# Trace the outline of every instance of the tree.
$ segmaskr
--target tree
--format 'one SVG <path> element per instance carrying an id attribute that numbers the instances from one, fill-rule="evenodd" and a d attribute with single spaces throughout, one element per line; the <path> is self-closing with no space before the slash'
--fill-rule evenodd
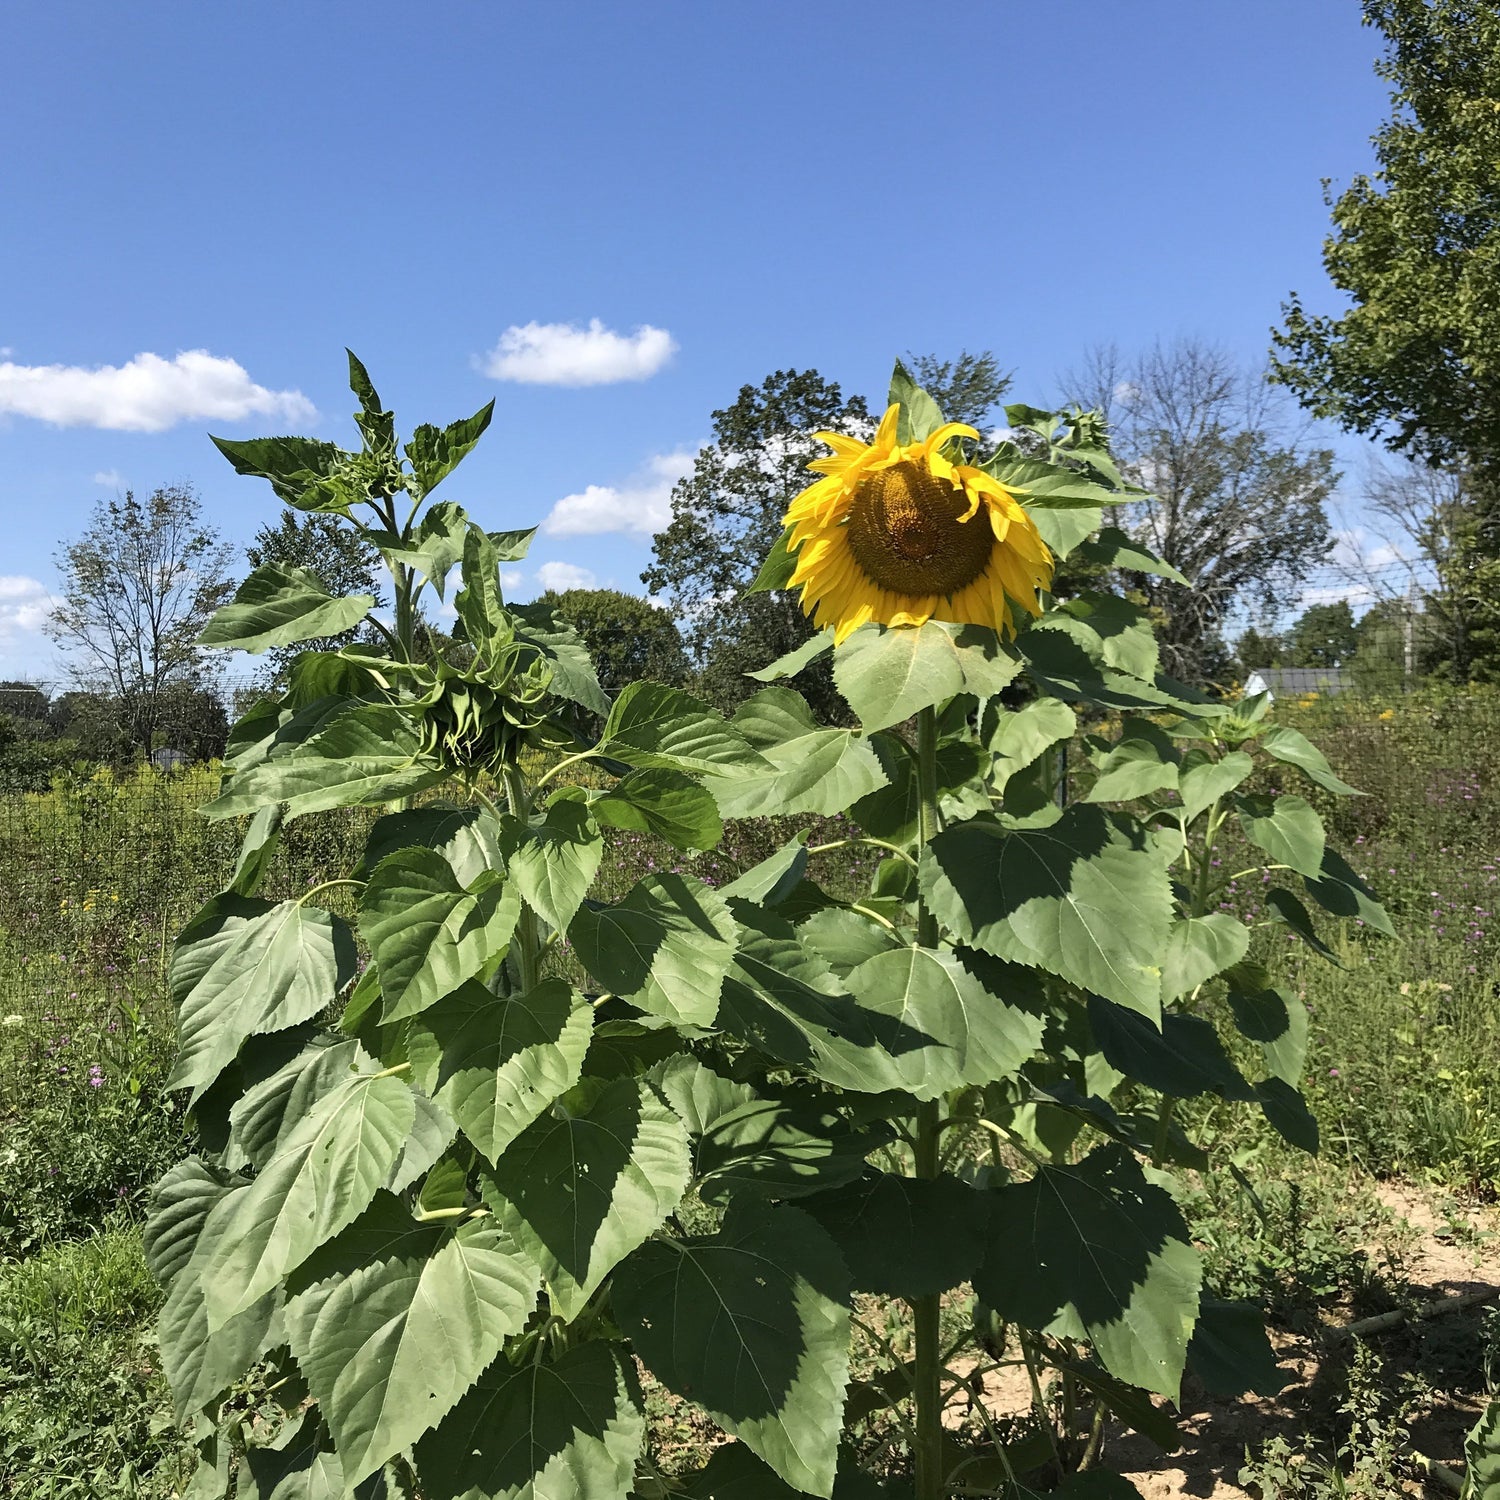
<path id="1" fill-rule="evenodd" d="M 576 631 L 591 654 L 602 689 L 613 696 L 633 682 L 645 679 L 681 686 L 688 676 L 688 664 L 679 629 L 668 612 L 643 598 L 611 589 L 574 589 L 561 592 L 547 591 L 538 602 L 550 607 Z"/>
<path id="2" fill-rule="evenodd" d="M 1291 627 L 1288 637 L 1292 665 L 1296 667 L 1336 667 L 1349 664 L 1354 657 L 1358 644 L 1358 631 L 1351 607 L 1346 599 L 1335 602 L 1311 605 Z"/>
<path id="3" fill-rule="evenodd" d="M 382 568 L 379 552 L 332 513 L 282 511 L 278 525 L 264 525 L 257 531 L 254 542 L 245 552 L 252 569 L 273 564 L 310 570 L 334 597 L 369 593 L 380 597 Z M 273 676 L 279 680 L 302 650 L 336 651 L 359 635 L 357 628 L 335 636 L 315 638 L 291 647 L 275 648 L 268 653 Z"/>
<path id="4" fill-rule="evenodd" d="M 1277 666 L 1283 657 L 1283 645 L 1280 637 L 1273 632 L 1264 632 L 1251 625 L 1241 635 L 1235 646 L 1235 657 L 1242 676 L 1254 671 Z"/>
<path id="5" fill-rule="evenodd" d="M 711 415 L 713 440 L 697 454 L 692 472 L 673 487 L 671 523 L 653 538 L 653 563 L 640 575 L 650 593 L 666 598 L 705 691 L 716 703 L 731 707 L 755 687 L 742 674 L 763 666 L 806 641 L 814 633 L 793 594 L 744 594 L 780 535 L 786 506 L 810 481 L 807 464 L 826 451 L 810 434 L 823 429 L 870 437 L 870 415 L 862 397 L 845 398 L 839 386 L 813 371 L 783 370 L 766 377 L 759 386 L 743 385 L 734 404 Z M 824 662 L 806 670 L 793 680 L 823 717 L 845 714 Z"/>
<path id="6" fill-rule="evenodd" d="M 1384 436 L 1392 449 L 1451 466 L 1474 462 L 1493 474 L 1500 466 L 1500 302 L 1492 294 L 1500 268 L 1500 116 L 1500 10 L 1486 0 L 1364 0 L 1364 22 L 1385 32 L 1387 52 L 1375 71 L 1391 84 L 1392 115 L 1372 139 L 1379 168 L 1373 175 L 1358 175 L 1331 204 L 1334 231 L 1324 243 L 1324 264 L 1334 285 L 1352 304 L 1338 317 L 1309 315 L 1295 292 L 1284 307 L 1285 327 L 1274 332 L 1273 374 L 1315 412 L 1358 432 Z"/>
<path id="7" fill-rule="evenodd" d="M 63 599 L 48 623 L 47 631 L 69 657 L 77 684 L 114 698 L 120 717 L 120 728 L 132 745 L 148 752 L 153 747 L 163 692 L 173 684 L 199 682 L 205 661 L 196 641 L 213 612 L 234 590 L 228 570 L 232 553 L 215 528 L 203 524 L 199 499 L 189 485 L 159 488 L 143 503 L 129 490 L 124 497 L 99 502 L 82 537 L 59 550 L 56 561 L 63 580 Z"/>
<path id="8" fill-rule="evenodd" d="M 906 361 L 918 383 L 931 395 L 948 420 L 968 424 L 982 430 L 1011 385 L 1012 373 L 1001 370 L 995 355 L 987 349 L 976 356 L 962 350 L 955 360 L 943 360 L 932 354 L 908 355 Z"/>
<path id="9" fill-rule="evenodd" d="M 1492 293 L 1500 271 L 1500 113 L 1500 10 L 1485 0 L 1364 0 L 1364 22 L 1383 31 L 1388 46 L 1375 71 L 1391 85 L 1392 113 L 1373 138 L 1378 170 L 1357 176 L 1331 206 L 1334 230 L 1323 246 L 1329 279 L 1351 304 L 1340 316 L 1309 315 L 1295 292 L 1285 306 L 1272 371 L 1309 409 L 1354 431 L 1381 436 L 1392 450 L 1448 471 L 1460 488 L 1461 508 L 1448 513 L 1449 546 L 1441 587 L 1453 648 L 1450 670 L 1462 678 L 1500 678 L 1500 302 Z"/>
<path id="10" fill-rule="evenodd" d="M 1152 494 L 1128 519 L 1139 538 L 1191 580 L 1192 588 L 1144 574 L 1138 585 L 1164 618 L 1160 645 L 1166 669 L 1188 680 L 1207 680 L 1230 665 L 1221 637 L 1222 624 L 1237 606 L 1273 616 L 1325 557 L 1331 537 L 1324 505 L 1339 479 L 1330 451 L 1311 447 L 1285 422 L 1280 403 L 1261 377 L 1238 368 L 1224 351 L 1187 338 L 1127 360 L 1113 345 L 1091 350 L 1083 370 L 1065 377 L 1080 404 L 1100 408 L 1111 424 L 1113 450 L 1127 476 Z"/>

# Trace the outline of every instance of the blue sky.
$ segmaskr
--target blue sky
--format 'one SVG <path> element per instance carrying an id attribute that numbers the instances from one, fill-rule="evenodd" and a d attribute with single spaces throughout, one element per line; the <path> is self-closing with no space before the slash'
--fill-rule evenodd
<path id="1" fill-rule="evenodd" d="M 37 628 L 56 580 L 51 554 L 114 489 L 191 481 L 226 538 L 243 545 L 277 508 L 267 485 L 236 478 L 205 438 L 291 430 L 349 438 L 342 346 L 358 351 L 403 425 L 452 419 L 498 397 L 491 433 L 444 490 L 492 528 L 554 520 L 535 545 L 516 595 L 575 579 L 636 590 L 667 485 L 739 387 L 781 367 L 809 367 L 878 399 L 896 352 L 992 348 L 1016 372 L 1015 397 L 1044 403 L 1090 342 L 1201 335 L 1259 362 L 1283 297 L 1297 288 L 1314 308 L 1334 306 L 1318 257 L 1328 221 L 1319 182 L 1365 169 L 1387 98 L 1371 69 L 1381 38 L 1360 26 L 1358 1 L 1075 0 L 1072 4 L 673 0 L 398 5 L 387 0 L 121 6 L 24 0 L 7 11 L 0 124 L 0 675 L 58 675 L 52 648 Z"/>

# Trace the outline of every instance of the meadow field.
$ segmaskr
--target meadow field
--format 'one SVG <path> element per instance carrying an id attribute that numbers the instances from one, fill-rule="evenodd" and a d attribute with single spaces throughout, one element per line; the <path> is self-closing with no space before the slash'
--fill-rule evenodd
<path id="1" fill-rule="evenodd" d="M 1397 938 L 1353 926 L 1322 957 L 1261 910 L 1259 886 L 1235 878 L 1235 847 L 1222 849 L 1222 903 L 1256 926 L 1257 956 L 1308 1005 L 1309 1057 L 1305 1088 L 1322 1132 L 1318 1158 L 1299 1155 L 1250 1114 L 1209 1098 L 1186 1107 L 1189 1134 L 1230 1146 L 1231 1171 L 1194 1176 L 1187 1210 L 1217 1297 L 1254 1299 L 1267 1308 L 1286 1385 L 1279 1395 L 1227 1403 L 1188 1388 L 1181 1407 L 1187 1448 L 1167 1457 L 1134 1434 L 1107 1433 L 1113 1459 L 1147 1495 L 1383 1496 L 1443 1487 L 1500 1363 L 1500 1332 L 1481 1296 L 1500 1284 L 1500 1025 L 1500 691 L 1434 689 L 1390 699 L 1313 699 L 1276 705 L 1275 718 L 1306 731 L 1361 798 L 1311 793 L 1334 841 L 1385 901 Z M 230 877 L 239 830 L 195 816 L 217 781 L 211 766 L 165 776 L 78 768 L 45 792 L 0 802 L 0 1497 L 183 1496 L 195 1457 L 173 1420 L 150 1329 L 159 1296 L 142 1259 L 139 1224 L 149 1184 L 194 1144 L 176 1099 L 163 1088 L 175 1043 L 164 978 L 173 933 Z M 729 826 L 717 850 L 685 857 L 641 834 L 612 832 L 605 896 L 625 891 L 646 869 L 679 867 L 721 885 L 812 819 Z M 290 895 L 348 870 L 371 816 L 349 811 L 298 820 L 278 853 L 269 888 Z M 666 1470 L 699 1457 L 704 1433 L 674 1397 L 647 1384 L 648 1407 Z M 1030 1396 L 978 1382 L 968 1422 L 1023 1421 Z M 815 856 L 811 874 L 835 894 L 862 871 L 843 849 Z M 900 1353 L 908 1329 L 868 1329 L 871 1367 L 877 1346 Z M 1422 1304 L 1470 1294 L 1462 1311 L 1418 1318 Z M 944 1315 L 966 1320 L 967 1300 L 954 1293 Z M 1361 1338 L 1341 1332 L 1362 1319 L 1378 1325 Z M 814 842 L 836 842 L 839 827 L 816 827 Z M 265 1416 L 247 1399 L 242 1421 L 252 1427 Z"/>

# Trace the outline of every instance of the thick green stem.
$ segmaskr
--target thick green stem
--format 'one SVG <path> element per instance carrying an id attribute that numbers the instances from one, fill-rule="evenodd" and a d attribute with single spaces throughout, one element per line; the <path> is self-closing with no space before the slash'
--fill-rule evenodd
<path id="1" fill-rule="evenodd" d="M 529 904 L 523 901 L 513 944 L 517 962 L 517 975 L 522 992 L 529 992 L 537 986 L 542 945 L 536 914 Z M 530 818 L 531 800 L 523 775 L 515 764 L 506 764 L 502 773 L 510 812 L 524 826 Z"/>
<path id="2" fill-rule="evenodd" d="M 946 1475 L 943 1457 L 942 1400 L 942 1361 L 939 1296 L 913 1299 L 915 1351 L 914 1371 L 916 1500 L 944 1500 Z M 935 711 L 931 707 L 922 710 L 918 724 L 919 848 L 924 848 L 938 832 L 936 777 L 937 728 Z M 940 1138 L 943 1126 L 941 1104 L 935 1100 L 919 1104 L 914 1131 L 914 1175 L 919 1178 L 936 1178 L 940 1172 Z M 918 943 L 932 948 L 938 941 L 938 924 L 924 901 L 918 901 Z"/>

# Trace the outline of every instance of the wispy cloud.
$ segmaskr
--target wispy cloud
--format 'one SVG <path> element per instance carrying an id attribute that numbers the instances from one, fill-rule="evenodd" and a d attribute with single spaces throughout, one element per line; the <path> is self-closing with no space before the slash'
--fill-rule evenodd
<path id="1" fill-rule="evenodd" d="M 585 327 L 563 323 L 512 325 L 503 332 L 496 347 L 487 354 L 481 367 L 492 378 L 520 383 L 571 386 L 583 386 L 646 380 L 665 366 L 679 347 L 667 330 L 641 324 L 629 335 L 617 333 L 595 318 Z"/>
<path id="2" fill-rule="evenodd" d="M 670 495 L 675 483 L 693 469 L 695 450 L 683 449 L 651 457 L 630 481 L 620 486 L 590 485 L 557 501 L 541 525 L 544 533 L 556 536 L 579 536 L 615 533 L 651 535 L 664 529 L 671 517 Z"/>
<path id="3" fill-rule="evenodd" d="M 573 564 L 561 561 L 550 561 L 541 564 L 536 570 L 536 576 L 543 589 L 561 592 L 571 589 L 590 589 L 596 586 L 596 577 L 590 570 Z"/>
<path id="4" fill-rule="evenodd" d="M 39 580 L 23 575 L 0 576 L 0 645 L 12 642 L 19 634 L 39 631 L 59 602 Z"/>
<path id="5" fill-rule="evenodd" d="M 186 420 L 239 421 L 251 416 L 274 417 L 288 421 L 308 421 L 317 415 L 314 407 L 299 390 L 275 391 L 253 382 L 238 361 L 193 349 L 168 359 L 146 351 L 120 366 L 27 366 L 6 361 L 0 364 L 0 413 L 28 417 L 62 427 L 90 427 L 110 430 L 158 432 Z"/>
<path id="6" fill-rule="evenodd" d="M 93 482 L 103 487 L 119 490 L 125 487 L 124 477 L 115 469 L 96 471 L 93 477 Z"/>

